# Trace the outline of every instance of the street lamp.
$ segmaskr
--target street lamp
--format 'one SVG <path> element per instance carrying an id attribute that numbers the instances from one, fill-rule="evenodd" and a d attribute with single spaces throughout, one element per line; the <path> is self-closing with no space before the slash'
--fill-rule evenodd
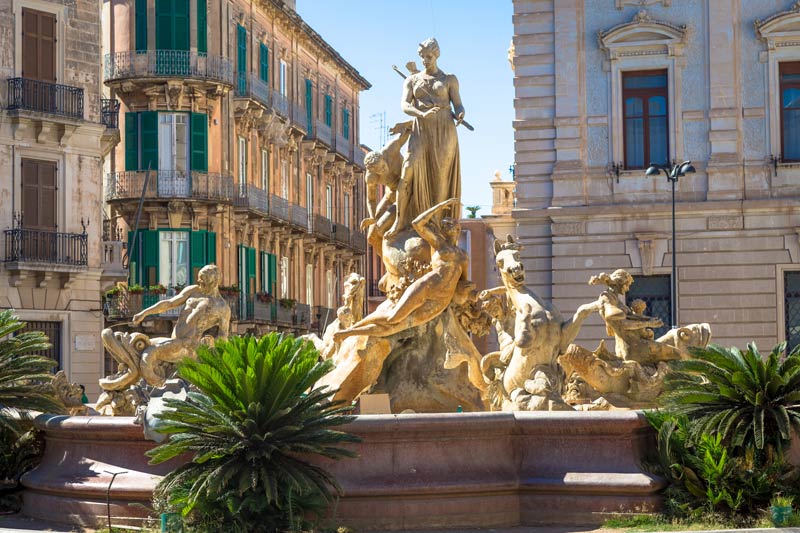
<path id="1" fill-rule="evenodd" d="M 678 328 L 677 319 L 677 276 L 676 253 L 676 228 L 675 205 L 675 196 L 676 184 L 681 176 L 697 172 L 689 160 L 682 163 L 671 166 L 664 164 L 651 163 L 646 172 L 646 176 L 658 176 L 663 171 L 671 184 L 672 194 L 672 265 L 671 288 L 671 325 L 672 329 Z"/>

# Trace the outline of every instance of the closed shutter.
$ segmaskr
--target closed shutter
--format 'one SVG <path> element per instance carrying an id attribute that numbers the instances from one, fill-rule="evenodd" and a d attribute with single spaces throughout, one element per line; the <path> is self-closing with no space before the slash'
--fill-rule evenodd
<path id="1" fill-rule="evenodd" d="M 142 236 L 141 230 L 137 232 L 131 231 L 128 232 L 128 243 L 127 247 L 129 258 L 129 267 L 130 271 L 129 280 L 129 285 L 139 284 L 141 279 L 140 266 L 140 255 L 139 251 L 141 247 L 141 240 Z M 138 232 L 138 236 L 134 235 Z M 134 243 L 134 239 L 136 239 L 136 243 Z"/>
<path id="2" fill-rule="evenodd" d="M 172 27 L 173 25 L 173 0 L 155 0 L 156 24 L 156 48 L 159 50 L 173 50 L 173 45 Z"/>
<path id="3" fill-rule="evenodd" d="M 207 251 L 206 264 L 216 264 L 216 233 L 212 232 L 207 232 Z"/>
<path id="4" fill-rule="evenodd" d="M 196 283 L 199 270 L 206 264 L 207 250 L 206 252 L 207 242 L 207 233 L 204 229 L 200 231 L 190 231 L 190 283 Z"/>
<path id="5" fill-rule="evenodd" d="M 143 273 L 142 280 L 142 285 L 146 286 L 150 286 L 158 284 L 159 276 L 159 232 L 151 230 L 140 230 L 140 238 L 143 244 L 142 249 L 142 269 Z"/>
<path id="6" fill-rule="evenodd" d="M 156 0 L 156 46 L 158 50 L 189 50 L 190 17 L 189 0 Z M 164 65 L 173 74 L 179 74 L 180 65 L 175 64 L 170 66 Z"/>
<path id="7" fill-rule="evenodd" d="M 313 104 L 312 83 L 310 79 L 305 79 L 305 98 L 306 112 L 307 124 L 308 132 L 311 133 L 313 129 Z"/>
<path id="8" fill-rule="evenodd" d="M 147 41 L 148 37 L 147 10 L 147 0 L 135 0 L 135 49 L 138 51 L 146 51 L 148 47 Z"/>
<path id="9" fill-rule="evenodd" d="M 349 132 L 350 128 L 350 118 L 348 109 L 343 109 L 343 135 L 346 139 L 350 138 Z"/>
<path id="10" fill-rule="evenodd" d="M 55 52 L 56 48 L 56 18 L 54 14 L 28 9 L 22 9 L 22 77 L 30 79 L 52 82 L 56 82 L 55 68 L 56 64 Z"/>
<path id="11" fill-rule="evenodd" d="M 139 142 L 138 135 L 139 131 L 138 122 L 138 113 L 132 112 L 126 112 L 125 117 L 125 170 L 130 171 L 140 170 L 139 159 Z"/>
<path id="12" fill-rule="evenodd" d="M 192 113 L 191 118 L 191 169 L 196 171 L 207 172 L 208 168 L 207 145 L 208 122 L 206 114 L 198 113 Z"/>
<path id="13" fill-rule="evenodd" d="M 330 95 L 326 94 L 325 97 L 325 121 L 326 125 L 330 127 L 332 124 L 332 99 Z"/>
<path id="14" fill-rule="evenodd" d="M 207 53 L 207 4 L 206 0 L 197 0 L 197 51 L 200 53 Z"/>
<path id="15" fill-rule="evenodd" d="M 190 0 L 173 0 L 174 11 L 173 22 L 174 41 L 172 49 L 179 50 L 188 51 L 190 47 Z"/>
<path id="16" fill-rule="evenodd" d="M 260 46 L 260 61 L 259 76 L 262 81 L 267 82 L 269 81 L 269 53 L 268 48 L 265 44 L 261 43 Z"/>
<path id="17" fill-rule="evenodd" d="M 140 120 L 141 158 L 140 170 L 158 170 L 158 115 L 156 111 L 140 112 Z"/>
<path id="18" fill-rule="evenodd" d="M 24 159 L 20 162 L 22 166 L 22 203 L 23 225 L 29 229 L 44 230 L 56 230 L 56 216 L 57 168 L 55 162 Z"/>
<path id="19" fill-rule="evenodd" d="M 268 254 L 268 289 L 267 289 L 270 294 L 275 295 L 277 288 L 276 284 L 277 282 L 277 256 L 273 254 Z"/>
<path id="20" fill-rule="evenodd" d="M 270 292 L 268 284 L 268 256 L 267 252 L 261 251 L 259 254 L 259 275 L 261 287 L 261 291 L 269 293 Z"/>
<path id="21" fill-rule="evenodd" d="M 237 25 L 237 89 L 240 94 L 245 94 L 247 87 L 246 81 L 247 65 L 247 33 L 245 28 L 241 25 Z"/>
<path id="22" fill-rule="evenodd" d="M 247 247 L 247 287 L 248 293 L 252 293 L 256 292 L 256 252 L 255 248 Z"/>

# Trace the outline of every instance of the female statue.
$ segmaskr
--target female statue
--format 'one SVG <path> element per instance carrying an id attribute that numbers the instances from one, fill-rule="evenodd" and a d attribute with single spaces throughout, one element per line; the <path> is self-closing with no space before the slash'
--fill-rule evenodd
<path id="1" fill-rule="evenodd" d="M 425 69 L 408 76 L 404 84 L 401 106 L 404 112 L 413 117 L 413 122 L 408 147 L 398 191 L 398 212 L 394 225 L 387 233 L 387 238 L 409 227 L 410 221 L 431 207 L 451 198 L 458 199 L 447 210 L 437 214 L 437 220 L 447 216 L 458 219 L 460 215 L 460 164 L 456 126 L 462 122 L 465 112 L 460 98 L 458 81 L 455 75 L 443 73 L 436 64 L 441 51 L 436 40 L 431 37 L 419 45 L 418 51 Z"/>

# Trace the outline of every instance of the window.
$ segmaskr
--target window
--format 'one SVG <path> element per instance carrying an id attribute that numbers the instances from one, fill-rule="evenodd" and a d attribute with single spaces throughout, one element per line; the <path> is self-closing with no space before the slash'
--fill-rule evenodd
<path id="1" fill-rule="evenodd" d="M 247 33 L 245 28 L 241 25 L 237 25 L 237 58 L 236 62 L 237 70 L 237 94 L 242 95 L 246 94 L 247 86 Z"/>
<path id="2" fill-rule="evenodd" d="M 781 135 L 782 157 L 784 161 L 800 162 L 800 62 L 780 63 L 780 88 L 781 110 Z"/>
<path id="3" fill-rule="evenodd" d="M 155 4 L 156 26 L 156 49 L 161 50 L 189 50 L 190 40 L 190 0 L 156 0 Z M 168 65 L 164 63 L 163 68 L 173 69 L 176 65 Z"/>
<path id="4" fill-rule="evenodd" d="M 177 174 L 185 175 L 188 169 L 207 172 L 207 144 L 208 121 L 206 113 L 161 113 L 149 112 L 129 112 L 125 114 L 125 169 L 130 171 L 163 170 L 171 176 Z"/>
<path id="5" fill-rule="evenodd" d="M 333 220 L 333 216 L 332 193 L 332 188 L 329 183 L 326 187 L 326 216 L 329 220 Z"/>
<path id="6" fill-rule="evenodd" d="M 269 192 L 270 164 L 270 155 L 269 150 L 263 149 L 261 151 L 261 188 L 265 193 Z"/>
<path id="7" fill-rule="evenodd" d="M 280 63 L 280 67 L 279 90 L 281 95 L 286 96 L 287 94 L 287 82 L 286 84 L 287 76 L 287 65 L 285 61 L 281 59 Z"/>
<path id="8" fill-rule="evenodd" d="M 666 164 L 668 160 L 668 130 L 667 99 L 668 91 L 666 70 L 627 72 L 623 73 L 623 104 L 625 167 L 629 169 L 646 168 L 651 163 Z"/>
<path id="9" fill-rule="evenodd" d="M 324 113 L 325 113 L 324 117 L 325 123 L 328 127 L 332 127 L 332 97 L 326 93 L 325 98 L 325 106 Z"/>
<path id="10" fill-rule="evenodd" d="M 159 283 L 167 287 L 174 287 L 175 285 L 186 286 L 189 282 L 189 232 L 183 231 L 161 231 L 159 234 L 159 272 L 158 279 Z"/>
<path id="11" fill-rule="evenodd" d="M 264 43 L 260 43 L 259 48 L 259 77 L 262 81 L 267 82 L 269 81 L 269 56 L 268 47 Z"/>
<path id="12" fill-rule="evenodd" d="M 51 82 L 56 82 L 56 18 L 54 14 L 23 8 L 22 13 L 22 78 Z"/>
<path id="13" fill-rule="evenodd" d="M 342 134 L 344 138 L 349 140 L 350 136 L 350 115 L 349 110 L 345 108 L 343 109 L 342 126 Z"/>
<path id="14" fill-rule="evenodd" d="M 345 192 L 344 197 L 344 212 L 343 214 L 344 220 L 343 222 L 346 227 L 350 228 L 350 194 Z"/>
<path id="15" fill-rule="evenodd" d="M 329 268 L 326 272 L 326 307 L 330 308 L 334 308 L 334 278 L 333 271 Z"/>
<path id="16" fill-rule="evenodd" d="M 281 269 L 280 292 L 280 298 L 289 298 L 289 258 L 284 255 L 281 259 Z"/>
<path id="17" fill-rule="evenodd" d="M 787 345 L 786 349 L 789 354 L 800 342 L 800 271 L 784 271 L 784 308 L 785 332 Z"/>
<path id="18" fill-rule="evenodd" d="M 23 215 L 23 224 L 26 228 L 36 230 L 55 231 L 57 227 L 57 166 L 56 162 L 28 159 L 21 159 L 21 207 Z"/>
<path id="19" fill-rule="evenodd" d="M 306 119 L 307 127 L 310 134 L 313 127 L 313 87 L 311 79 L 305 79 L 305 101 Z"/>
<path id="20" fill-rule="evenodd" d="M 238 167 L 240 195 L 241 197 L 245 197 L 247 193 L 247 140 L 243 137 L 238 137 Z"/>
<path id="21" fill-rule="evenodd" d="M 670 330 L 672 309 L 671 300 L 671 275 L 654 275 L 652 276 L 637 276 L 626 296 L 626 304 L 630 307 L 635 300 L 641 300 L 647 305 L 643 313 L 648 316 L 660 318 L 663 323 L 663 327 L 653 330 L 656 339 Z"/>
<path id="22" fill-rule="evenodd" d="M 147 49 L 148 32 L 147 23 L 147 0 L 135 0 L 135 49 L 138 51 L 146 51 Z"/>
<path id="23" fill-rule="evenodd" d="M 159 149 L 158 168 L 162 171 L 178 174 L 185 174 L 189 167 L 188 115 L 184 113 L 158 113 L 159 120 L 158 143 Z"/>
<path id="24" fill-rule="evenodd" d="M 44 333 L 47 337 L 51 346 L 46 349 L 27 353 L 43 356 L 57 362 L 58 366 L 51 369 L 54 373 L 62 368 L 62 364 L 61 349 L 62 343 L 61 339 L 62 335 L 62 323 L 57 321 L 25 321 L 22 329 L 17 331 L 14 336 L 29 332 L 35 331 Z"/>
<path id="25" fill-rule="evenodd" d="M 309 307 L 313 307 L 314 303 L 313 278 L 313 265 L 307 263 L 306 268 L 306 303 Z"/>
<path id="26" fill-rule="evenodd" d="M 277 257 L 273 254 L 261 251 L 261 283 L 262 291 L 274 295 L 276 290 L 277 268 Z"/>
<path id="27" fill-rule="evenodd" d="M 289 199 L 289 175 L 288 177 L 289 172 L 288 161 L 284 159 L 282 162 L 281 171 L 281 194 L 284 199 Z"/>

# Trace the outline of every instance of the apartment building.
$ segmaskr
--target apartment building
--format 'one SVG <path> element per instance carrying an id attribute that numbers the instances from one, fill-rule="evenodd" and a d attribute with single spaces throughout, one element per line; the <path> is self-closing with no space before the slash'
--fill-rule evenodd
<path id="1" fill-rule="evenodd" d="M 0 0 L 0 8 L 0 218 L 2 233 L 0 272 L 0 308 L 12 308 L 27 324 L 27 329 L 45 331 L 53 346 L 44 352 L 58 363 L 71 381 L 84 384 L 90 392 L 97 391 L 97 379 L 103 371 L 102 347 L 98 335 L 103 323 L 101 288 L 125 276 L 121 266 L 121 243 L 104 242 L 102 211 L 102 160 L 118 140 L 116 103 L 101 99 L 100 15 L 97 4 L 86 0 L 67 3 L 47 0 Z"/>
<path id="2" fill-rule="evenodd" d="M 193 282 L 201 266 L 215 262 L 222 271 L 223 294 L 232 304 L 235 331 L 291 330 L 300 333 L 321 331 L 335 317 L 344 278 L 351 272 L 364 272 L 365 236 L 358 228 L 364 210 L 363 155 L 359 142 L 359 93 L 371 85 L 295 12 L 294 3 L 275 0 L 257 2 L 209 0 L 108 0 L 103 3 L 105 42 L 104 80 L 110 94 L 121 101 L 121 141 L 111 156 L 105 196 L 112 220 L 127 233 L 130 279 L 128 289 L 110 297 L 109 317 L 121 319 Z M 175 313 L 161 316 L 166 329 Z"/>
<path id="3" fill-rule="evenodd" d="M 517 205 L 513 212 L 531 285 L 542 297 L 553 300 L 565 315 L 597 297 L 598 288 L 586 284 L 592 274 L 627 268 L 636 278 L 628 297 L 646 299 L 649 313 L 660 316 L 668 329 L 673 306 L 680 324 L 710 322 L 716 343 L 741 346 L 752 340 L 764 348 L 786 338 L 792 347 L 800 341 L 800 92 L 800 1 L 786 0 L 514 0 L 514 29 L 516 181 Z M 691 160 L 695 172 L 679 177 L 675 189 L 675 240 L 672 236 L 672 183 L 663 174 L 646 177 L 645 172 L 651 163 L 669 166 Z M 599 317 L 593 317 L 584 327 L 578 342 L 592 349 L 606 334 Z M 677 293 L 671 296 L 673 246 L 676 253 Z"/>

